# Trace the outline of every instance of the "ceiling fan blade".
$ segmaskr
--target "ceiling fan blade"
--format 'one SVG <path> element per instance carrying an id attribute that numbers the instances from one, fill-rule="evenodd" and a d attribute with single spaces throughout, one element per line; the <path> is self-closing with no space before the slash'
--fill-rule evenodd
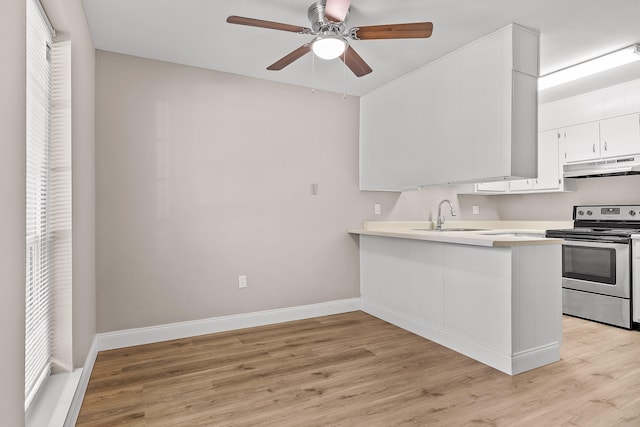
<path id="1" fill-rule="evenodd" d="M 346 51 L 339 57 L 347 66 L 357 77 L 361 77 L 370 73 L 373 71 L 369 66 L 360 56 L 354 49 L 347 45 Z"/>
<path id="2" fill-rule="evenodd" d="M 303 56 L 311 51 L 311 45 L 308 43 L 301 46 L 288 54 L 268 67 L 267 66 L 267 70 L 276 71 L 281 70 Z"/>
<path id="3" fill-rule="evenodd" d="M 308 34 L 312 32 L 309 28 L 287 24 L 251 18 L 236 16 L 229 16 L 226 21 L 228 23 L 257 27 L 304 34 Z"/>
<path id="4" fill-rule="evenodd" d="M 357 27 L 350 32 L 352 38 L 361 40 L 382 39 L 424 38 L 427 38 L 431 36 L 433 29 L 433 24 L 430 22 L 420 22 L 418 23 L 394 24 Z"/>
<path id="5" fill-rule="evenodd" d="M 336 22 L 343 22 L 348 12 L 350 5 L 350 0 L 327 0 L 326 2 L 324 16 L 330 20 Z"/>

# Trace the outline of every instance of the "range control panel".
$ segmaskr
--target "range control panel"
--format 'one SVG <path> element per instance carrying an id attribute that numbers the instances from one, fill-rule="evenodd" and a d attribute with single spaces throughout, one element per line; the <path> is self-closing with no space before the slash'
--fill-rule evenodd
<path id="1" fill-rule="evenodd" d="M 574 206 L 574 220 L 604 220 L 627 221 L 640 221 L 640 205 L 591 205 L 587 206 Z"/>

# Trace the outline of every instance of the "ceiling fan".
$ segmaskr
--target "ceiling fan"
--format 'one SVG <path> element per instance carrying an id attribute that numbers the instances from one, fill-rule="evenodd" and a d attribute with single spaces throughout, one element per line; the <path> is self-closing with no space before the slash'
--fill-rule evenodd
<path id="1" fill-rule="evenodd" d="M 311 23 L 311 28 L 251 18 L 236 16 L 229 16 L 226 21 L 230 23 L 317 36 L 266 68 L 273 71 L 282 69 L 311 51 L 317 56 L 323 59 L 334 59 L 339 57 L 358 78 L 373 72 L 370 67 L 349 44 L 348 39 L 357 40 L 418 38 L 427 38 L 431 36 L 433 29 L 433 23 L 427 22 L 367 26 L 349 28 L 346 32 L 346 23 L 349 17 L 350 0 L 319 0 L 311 5 L 308 10 L 308 18 Z"/>

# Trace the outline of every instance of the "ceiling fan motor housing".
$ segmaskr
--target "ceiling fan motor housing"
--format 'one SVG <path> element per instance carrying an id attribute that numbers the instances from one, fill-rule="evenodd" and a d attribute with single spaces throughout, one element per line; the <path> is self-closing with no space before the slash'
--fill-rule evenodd
<path id="1" fill-rule="evenodd" d="M 308 18 L 311 24 L 312 31 L 317 34 L 325 34 L 329 33 L 338 34 L 338 35 L 343 33 L 346 27 L 346 23 L 349 17 L 348 11 L 347 14 L 342 22 L 334 22 L 325 18 L 325 10 L 326 0 L 319 0 L 311 5 L 308 10 Z"/>

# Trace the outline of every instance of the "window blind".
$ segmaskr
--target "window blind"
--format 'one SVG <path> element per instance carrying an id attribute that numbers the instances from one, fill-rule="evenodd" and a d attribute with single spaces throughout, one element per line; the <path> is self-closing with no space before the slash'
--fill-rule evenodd
<path id="1" fill-rule="evenodd" d="M 52 88 L 51 95 L 51 134 L 49 186 L 50 190 L 48 210 L 49 219 L 48 230 L 50 237 L 50 274 L 52 327 L 51 332 L 51 350 L 52 372 L 73 371 L 72 336 L 72 176 L 71 123 L 71 40 L 61 41 L 55 41 L 52 48 L 51 67 Z"/>
<path id="2" fill-rule="evenodd" d="M 51 366 L 51 341 L 50 337 L 51 325 L 50 312 L 51 308 L 50 267 L 49 200 L 50 196 L 49 179 L 50 174 L 51 78 L 50 60 L 53 35 L 49 24 L 37 0 L 27 0 L 26 63 L 27 74 L 26 79 L 26 163 L 26 298 L 25 339 L 25 411 L 34 398 L 40 386 L 49 375 Z"/>

